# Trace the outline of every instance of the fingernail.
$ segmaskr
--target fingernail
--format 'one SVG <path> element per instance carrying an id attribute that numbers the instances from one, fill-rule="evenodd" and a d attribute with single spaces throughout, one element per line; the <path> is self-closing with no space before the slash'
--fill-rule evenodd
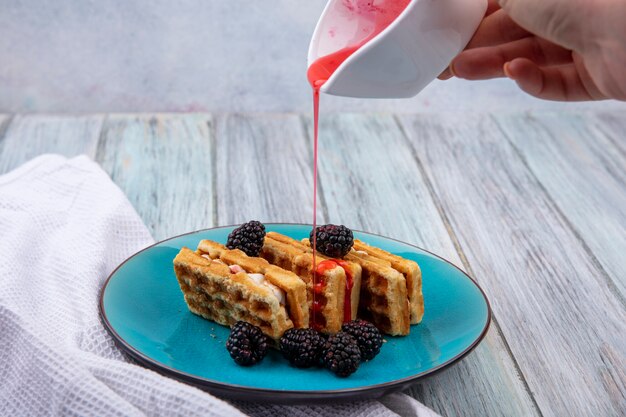
<path id="1" fill-rule="evenodd" d="M 447 68 L 437 77 L 441 80 L 447 80 L 451 78 L 452 76 L 452 74 L 449 68 L 449 67 Z"/>
<path id="2" fill-rule="evenodd" d="M 506 62 L 503 66 L 503 71 L 506 76 L 511 79 L 514 79 L 511 73 L 510 72 L 510 67 L 509 69 L 510 63 L 511 62 Z"/>
<path id="3" fill-rule="evenodd" d="M 452 76 L 458 77 L 457 73 L 456 72 L 454 67 L 455 63 L 456 62 L 452 61 L 449 66 L 448 68 Z"/>

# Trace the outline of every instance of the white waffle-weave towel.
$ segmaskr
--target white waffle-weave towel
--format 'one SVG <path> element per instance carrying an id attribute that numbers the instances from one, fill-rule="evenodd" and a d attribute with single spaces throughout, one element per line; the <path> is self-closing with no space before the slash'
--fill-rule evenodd
<path id="1" fill-rule="evenodd" d="M 153 243 L 151 235 L 122 192 L 99 166 L 84 156 L 71 159 L 47 154 L 37 158 L 0 178 L 0 416 L 157 416 L 235 416 L 245 414 L 275 416 L 337 416 L 350 415 L 383 416 L 407 415 L 429 417 L 437 415 L 415 400 L 403 394 L 392 395 L 380 401 L 370 401 L 332 406 L 278 406 L 244 403 L 230 404 L 195 388 L 160 375 L 130 362 L 116 347 L 98 318 L 98 295 L 104 280 L 115 267 L 133 253 Z"/>

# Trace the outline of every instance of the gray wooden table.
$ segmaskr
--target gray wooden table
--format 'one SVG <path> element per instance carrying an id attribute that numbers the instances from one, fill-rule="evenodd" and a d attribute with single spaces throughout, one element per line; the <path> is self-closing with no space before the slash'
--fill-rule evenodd
<path id="1" fill-rule="evenodd" d="M 338 223 L 407 241 L 435 252 L 457 264 L 477 280 L 489 295 L 495 319 L 483 343 L 459 364 L 414 386 L 409 393 L 445 416 L 623 416 L 626 412 L 626 114 L 616 112 L 541 113 L 521 114 L 364 115 L 360 114 L 323 115 L 321 127 L 319 221 Z M 312 146 L 309 117 L 295 114 L 227 114 L 125 115 L 69 116 L 29 115 L 0 115 L 0 174 L 37 155 L 52 152 L 70 156 L 83 153 L 93 157 L 125 192 L 157 240 L 196 229 L 257 219 L 269 222 L 311 222 Z"/>

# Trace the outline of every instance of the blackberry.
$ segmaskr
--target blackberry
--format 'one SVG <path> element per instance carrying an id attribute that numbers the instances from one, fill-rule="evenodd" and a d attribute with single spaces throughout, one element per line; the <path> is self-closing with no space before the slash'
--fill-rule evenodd
<path id="1" fill-rule="evenodd" d="M 361 319 L 357 319 L 342 325 L 342 331 L 343 331 L 353 336 L 356 340 L 361 353 L 361 358 L 364 362 L 372 359 L 379 353 L 383 343 L 383 339 L 378 329 L 371 323 Z"/>
<path id="2" fill-rule="evenodd" d="M 353 373 L 358 369 L 361 359 L 361 354 L 356 339 L 348 333 L 339 331 L 336 335 L 330 336 L 326 343 L 325 350 L 322 359 L 323 365 L 340 377 L 346 377 Z"/>
<path id="3" fill-rule="evenodd" d="M 262 332 L 260 328 L 246 322 L 238 321 L 232 328 L 228 339 L 226 343 L 226 347 L 231 356 L 237 364 L 244 366 L 248 366 L 256 364 L 264 358 L 269 350 L 270 342 L 268 337 Z"/>
<path id="4" fill-rule="evenodd" d="M 316 232 L 316 249 L 321 253 L 332 258 L 341 258 L 347 254 L 353 246 L 354 241 L 352 231 L 348 228 L 342 225 L 337 225 L 327 224 L 329 225 L 318 226 L 315 231 L 311 231 L 309 239 L 311 246 L 313 246 L 313 233 Z"/>
<path id="5" fill-rule="evenodd" d="M 318 364 L 324 349 L 325 340 L 319 332 L 311 328 L 305 329 L 289 329 L 283 335 L 280 340 L 280 349 L 284 357 L 293 365 L 300 368 L 307 368 Z"/>
<path id="6" fill-rule="evenodd" d="M 229 249 L 240 249 L 249 256 L 258 256 L 263 245 L 263 241 L 265 236 L 265 226 L 258 221 L 253 220 L 243 224 L 232 231 L 228 236 L 226 247 Z"/>

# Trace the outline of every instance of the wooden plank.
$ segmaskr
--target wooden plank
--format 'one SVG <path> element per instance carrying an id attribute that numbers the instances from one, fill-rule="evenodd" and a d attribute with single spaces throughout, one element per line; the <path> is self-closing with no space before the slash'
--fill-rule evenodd
<path id="1" fill-rule="evenodd" d="M 622 154 L 626 157 L 626 112 L 622 111 L 605 111 L 603 112 L 594 113 L 592 117 L 597 120 L 596 125 L 609 140 L 619 149 Z"/>
<path id="2" fill-rule="evenodd" d="M 12 117 L 10 114 L 6 114 L 0 113 L 0 143 L 1 143 L 4 137 L 4 136 L 9 124 Z"/>
<path id="3" fill-rule="evenodd" d="M 81 116 L 20 115 L 16 115 L 12 120 L 5 133 L 0 150 L 0 173 L 4 173 L 39 155 L 46 153 L 55 153 L 70 157 L 82 154 L 94 157 L 103 117 L 99 115 Z"/>
<path id="4" fill-rule="evenodd" d="M 485 116 L 456 114 L 441 116 L 405 116 L 401 119 L 447 218 L 478 280 L 486 290 L 504 335 L 544 416 L 619 416 L 626 409 L 625 396 L 626 315 L 623 306 L 609 287 L 604 276 L 558 211 L 542 186 L 529 171 L 493 120 Z"/>
<path id="5" fill-rule="evenodd" d="M 245 115 L 229 114 L 216 118 L 216 173 L 217 217 L 220 225 L 237 224 L 254 219 L 264 222 L 288 222 L 311 223 L 313 210 L 312 185 L 312 143 L 307 141 L 300 118 L 296 115 L 282 114 Z M 320 210 L 320 222 L 324 219 L 323 210 Z"/>
<path id="6" fill-rule="evenodd" d="M 626 293 L 626 258 L 624 254 L 626 247 L 626 157 L 615 146 L 601 121 L 589 114 L 574 114 L 566 117 L 556 113 L 542 113 L 523 116 L 496 116 L 495 121 L 553 200 L 577 234 L 604 269 L 623 300 Z M 626 140 L 626 123 L 620 141 Z"/>
<path id="7" fill-rule="evenodd" d="M 4 138 L 9 125 L 12 119 L 12 116 L 8 114 L 1 114 L 0 112 L 0 155 L 1 155 L 4 144 Z"/>
<path id="8" fill-rule="evenodd" d="M 110 175 L 114 182 L 121 187 L 148 227 L 155 239 L 159 240 L 182 233 L 213 226 L 213 167 L 211 157 L 213 148 L 212 121 L 209 115 L 118 115 L 109 117 L 104 124 L 96 159 Z"/>
<path id="9" fill-rule="evenodd" d="M 403 240 L 430 250 L 462 267 L 462 263 L 422 173 L 421 168 L 397 123 L 391 116 L 354 115 L 322 116 L 319 150 L 320 165 L 319 169 L 329 221 Z M 444 416 L 527 416 L 538 415 L 533 402 L 517 372 L 514 363 L 496 326 L 492 326 L 485 339 L 475 351 L 457 365 L 418 384 L 409 391 L 412 395 Z"/>

